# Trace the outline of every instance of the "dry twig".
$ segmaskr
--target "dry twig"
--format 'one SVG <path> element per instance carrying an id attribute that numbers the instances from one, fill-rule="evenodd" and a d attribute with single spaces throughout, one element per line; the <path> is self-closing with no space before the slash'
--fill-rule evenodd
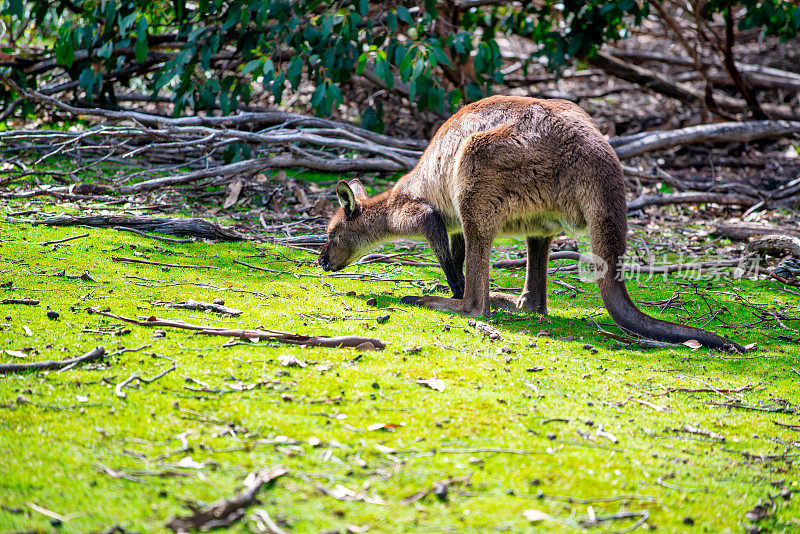
<path id="1" fill-rule="evenodd" d="M 12 373 L 17 372 L 60 369 L 66 367 L 88 362 L 98 359 L 104 356 L 106 352 L 103 346 L 98 346 L 87 353 L 79 357 L 69 359 L 60 361 L 54 361 L 50 360 L 17 364 L 0 364 L 0 373 Z"/>
<path id="2" fill-rule="evenodd" d="M 95 308 L 90 308 L 90 312 L 95 313 L 140 326 L 154 327 L 158 326 L 192 330 L 204 335 L 214 335 L 230 337 L 236 337 L 247 340 L 270 340 L 289 344 L 313 346 L 337 347 L 353 347 L 360 350 L 382 350 L 387 346 L 383 342 L 375 338 L 356 336 L 310 336 L 288 332 L 271 330 L 257 329 L 252 330 L 198 325 L 191 324 L 181 321 L 161 319 L 151 317 L 144 321 L 128 318 Z"/>
<path id="3" fill-rule="evenodd" d="M 192 530 L 198 529 L 203 531 L 207 531 L 216 528 L 229 526 L 242 518 L 246 514 L 245 509 L 254 502 L 257 494 L 261 487 L 269 484 L 289 471 L 281 464 L 268 469 L 260 469 L 249 473 L 243 482 L 243 489 L 230 499 L 221 499 L 201 508 L 195 508 L 190 516 L 175 516 L 167 521 L 166 526 L 178 534 L 185 534 Z"/>

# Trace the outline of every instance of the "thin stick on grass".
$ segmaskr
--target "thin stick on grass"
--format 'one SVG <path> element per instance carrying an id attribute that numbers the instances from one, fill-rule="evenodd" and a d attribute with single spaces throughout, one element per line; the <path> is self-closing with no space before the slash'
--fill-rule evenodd
<path id="1" fill-rule="evenodd" d="M 331 347 L 335 348 L 346 347 L 352 347 L 364 350 L 383 350 L 387 345 L 378 339 L 358 336 L 312 336 L 282 331 L 259 329 L 239 329 L 191 324 L 183 321 L 162 319 L 152 317 L 145 321 L 119 316 L 112 313 L 91 307 L 88 311 L 140 326 L 152 326 L 176 328 L 195 331 L 199 334 L 233 337 L 249 340 L 270 340 L 288 344 Z"/>
<path id="2" fill-rule="evenodd" d="M 146 383 L 151 383 L 161 378 L 177 368 L 174 364 L 167 368 L 158 374 L 150 378 L 143 377 L 135 373 L 130 376 L 116 386 L 114 392 L 117 397 L 122 398 L 126 398 L 127 394 L 121 390 L 130 384 L 135 380 Z"/>
<path id="3" fill-rule="evenodd" d="M 50 370 L 59 369 L 96 360 L 102 357 L 106 354 L 105 350 L 103 346 L 98 346 L 82 356 L 61 361 L 54 361 L 50 360 L 18 364 L 0 364 L 0 373 L 10 373 L 30 371 Z"/>
<path id="4" fill-rule="evenodd" d="M 50 245 L 59 244 L 78 239 L 90 236 L 89 232 L 77 235 L 68 237 L 63 239 L 50 241 L 40 242 L 34 243 L 32 244 L 48 246 Z"/>
<path id="5" fill-rule="evenodd" d="M 219 269 L 219 267 L 213 266 L 182 264 L 172 264 L 134 258 L 120 257 L 115 256 L 110 259 L 116 262 L 120 262 L 137 263 L 151 265 L 174 268 L 186 268 L 209 269 Z"/>

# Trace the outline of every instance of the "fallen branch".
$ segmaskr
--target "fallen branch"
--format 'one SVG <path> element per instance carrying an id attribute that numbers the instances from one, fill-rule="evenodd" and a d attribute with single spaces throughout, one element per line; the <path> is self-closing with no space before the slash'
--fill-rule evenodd
<path id="1" fill-rule="evenodd" d="M 756 238 L 748 244 L 746 248 L 751 252 L 768 254 L 773 256 L 780 257 L 787 255 L 793 255 L 800 258 L 800 238 L 788 235 L 765 235 Z"/>
<path id="2" fill-rule="evenodd" d="M 707 142 L 747 142 L 759 139 L 785 137 L 795 134 L 800 133 L 800 121 L 769 120 L 745 122 L 729 122 L 692 126 L 678 129 L 644 133 L 610 140 L 618 157 L 623 159 L 654 151 L 667 149 L 687 144 Z"/>
<path id="3" fill-rule="evenodd" d="M 82 356 L 60 361 L 54 361 L 50 360 L 44 361 L 16 364 L 0 364 L 0 373 L 11 373 L 29 371 L 52 370 L 89 362 L 103 357 L 106 353 L 104 346 L 98 346 Z"/>
<path id="4" fill-rule="evenodd" d="M 249 473 L 243 482 L 243 489 L 230 499 L 221 499 L 201 508 L 194 509 L 192 514 L 188 516 L 174 516 L 166 522 L 166 526 L 178 534 L 185 534 L 194 529 L 206 531 L 216 528 L 229 526 L 242 518 L 245 514 L 245 509 L 254 503 L 257 494 L 261 487 L 271 483 L 288 472 L 284 465 L 278 465 L 268 469 L 261 469 Z"/>
<path id="5" fill-rule="evenodd" d="M 151 317 L 147 321 L 142 321 L 117 315 L 97 308 L 89 308 L 90 313 L 94 313 L 139 326 L 154 327 L 168 327 L 195 331 L 200 334 L 233 337 L 248 340 L 270 340 L 288 344 L 331 347 L 352 347 L 362 350 L 382 350 L 387 346 L 383 342 L 375 338 L 356 336 L 310 336 L 288 332 L 260 329 L 251 330 L 247 329 L 234 329 L 223 327 L 196 325 L 181 321 L 162 319 Z"/>
<path id="6" fill-rule="evenodd" d="M 23 298 L 18 299 L 14 298 L 4 299 L 0 300 L 0 304 L 16 304 L 33 306 L 37 305 L 41 302 L 37 299 Z"/>
<path id="7" fill-rule="evenodd" d="M 800 229 L 787 226 L 771 225 L 767 225 L 756 223 L 739 223 L 735 224 L 717 224 L 713 232 L 714 234 L 734 240 L 744 241 L 751 237 L 756 236 L 772 234 L 783 234 L 800 238 Z"/>
<path id="8" fill-rule="evenodd" d="M 224 116 L 203 116 L 199 115 L 175 118 L 139 112 L 75 107 L 36 91 L 24 91 L 18 85 L 5 75 L 0 75 L 0 80 L 8 84 L 18 93 L 28 99 L 48 104 L 59 109 L 76 115 L 91 116 L 117 120 L 130 120 L 151 126 L 171 126 L 175 127 L 198 126 L 214 127 L 259 126 L 281 125 L 286 123 L 326 129 L 340 129 L 379 144 L 400 148 L 422 150 L 427 146 L 428 142 L 412 139 L 400 139 L 367 130 L 347 123 L 321 118 L 274 110 L 262 112 L 240 112 L 234 115 Z"/>
<path id="9" fill-rule="evenodd" d="M 748 82 L 755 86 L 771 88 L 782 88 L 794 90 L 800 90 L 800 74 L 761 65 L 749 64 L 736 62 L 737 69 L 744 74 Z M 675 55 L 667 55 L 637 49 L 633 50 L 617 49 L 609 50 L 615 56 L 639 63 L 650 61 L 677 65 L 685 67 L 697 67 L 692 59 Z M 733 81 L 726 75 L 712 73 L 709 78 L 716 84 L 733 85 Z M 718 67 L 718 63 L 709 59 L 702 60 L 703 65 Z"/>
<path id="10" fill-rule="evenodd" d="M 84 131 L 20 130 L 0 133 L 0 142 L 19 145 L 34 144 L 42 151 L 53 149 L 43 157 L 59 154 L 67 155 L 79 149 L 94 151 L 102 150 L 109 157 L 114 154 L 120 161 L 134 156 L 145 159 L 175 162 L 194 160 L 202 169 L 176 175 L 157 178 L 119 188 L 121 192 L 129 194 L 154 190 L 164 186 L 185 184 L 212 177 L 254 174 L 269 169 L 302 167 L 333 172 L 398 172 L 412 169 L 428 142 L 408 139 L 396 139 L 339 122 L 282 112 L 242 113 L 229 117 L 190 117 L 172 118 L 133 111 L 78 107 L 70 105 L 37 91 L 24 91 L 1 73 L 0 79 L 27 99 L 39 102 L 77 116 L 94 117 L 114 124 L 101 124 Z M 223 165 L 215 163 L 209 158 L 231 143 L 247 143 L 253 150 L 254 159 Z"/>
<path id="11" fill-rule="evenodd" d="M 272 519 L 266 510 L 262 509 L 254 509 L 251 518 L 255 521 L 261 532 L 268 532 L 272 534 L 289 534 L 277 525 Z"/>
<path id="12" fill-rule="evenodd" d="M 643 195 L 628 203 L 627 207 L 628 211 L 638 210 L 648 206 L 659 205 L 682 204 L 715 203 L 722 205 L 736 205 L 749 207 L 757 204 L 762 200 L 745 195 L 732 193 L 692 192 L 683 192 L 681 193 L 675 193 L 659 195 Z"/>
<path id="13" fill-rule="evenodd" d="M 245 239 L 235 231 L 221 227 L 215 223 L 197 218 L 186 219 L 174 218 L 155 218 L 106 215 L 82 216 L 61 215 L 43 220 L 29 221 L 32 225 L 69 226 L 84 226 L 104 228 L 109 227 L 121 227 L 134 229 L 147 232 L 154 232 L 182 236 L 188 236 L 223 241 L 237 241 Z"/>

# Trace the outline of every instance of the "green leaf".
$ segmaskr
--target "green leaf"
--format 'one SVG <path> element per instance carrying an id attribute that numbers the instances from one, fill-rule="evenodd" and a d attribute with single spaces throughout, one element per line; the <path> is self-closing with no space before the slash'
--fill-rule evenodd
<path id="1" fill-rule="evenodd" d="M 105 3 L 105 17 L 107 26 L 112 26 L 116 18 L 117 12 L 117 5 L 114 1 L 110 1 Z"/>
<path id="2" fill-rule="evenodd" d="M 279 73 L 275 78 L 272 85 L 272 90 L 276 106 L 282 102 L 282 95 L 285 89 L 285 76 L 283 73 Z"/>
<path id="3" fill-rule="evenodd" d="M 268 80 L 272 79 L 274 72 L 274 65 L 272 59 L 266 58 L 262 68 L 262 72 L 265 78 Z"/>
<path id="4" fill-rule="evenodd" d="M 286 71 L 287 77 L 291 85 L 293 90 L 296 90 L 300 83 L 301 79 L 303 64 L 301 57 L 296 55 L 290 62 Z"/>
<path id="5" fill-rule="evenodd" d="M 98 49 L 97 54 L 100 57 L 107 59 L 110 57 L 114 47 L 114 43 L 112 41 L 108 41 L 102 46 Z"/>
<path id="6" fill-rule="evenodd" d="M 418 52 L 416 47 L 412 46 L 407 51 L 405 55 L 400 63 L 398 68 L 399 68 L 401 79 L 404 82 L 408 81 L 411 74 L 411 68 L 413 61 L 416 57 Z"/>
<path id="7" fill-rule="evenodd" d="M 361 75 L 364 71 L 367 64 L 367 55 L 363 53 L 359 55 L 356 73 L 360 75 Z"/>
<path id="8" fill-rule="evenodd" d="M 218 51 L 219 47 L 220 37 L 219 33 L 214 33 L 210 38 L 205 41 L 200 50 L 200 62 L 204 69 L 209 69 L 210 65 L 211 57 Z"/>
<path id="9" fill-rule="evenodd" d="M 458 88 L 449 92 L 447 97 L 450 108 L 451 113 L 456 111 L 461 105 L 463 98 L 461 91 Z"/>
<path id="10" fill-rule="evenodd" d="M 24 14 L 24 9 L 23 0 L 9 0 L 9 1 L 6 7 L 1 13 L 15 16 L 20 19 L 22 19 Z"/>
<path id="11" fill-rule="evenodd" d="M 343 95 L 341 89 L 336 85 L 330 85 L 328 92 L 331 96 L 331 100 L 339 104 L 343 103 Z"/>
<path id="12" fill-rule="evenodd" d="M 147 33 L 147 19 L 143 16 L 141 16 L 137 24 L 137 38 L 135 46 L 135 53 L 137 62 L 142 63 L 146 61 L 148 52 Z"/>
<path id="13" fill-rule="evenodd" d="M 327 39 L 330 34 L 331 29 L 333 25 L 333 16 L 327 16 L 323 18 L 321 29 L 322 39 Z"/>
<path id="14" fill-rule="evenodd" d="M 198 26 L 191 31 L 186 39 L 190 42 L 195 42 L 203 34 L 209 29 L 205 26 Z M 219 35 L 217 32 L 215 35 Z"/>
<path id="15" fill-rule="evenodd" d="M 239 22 L 240 10 L 235 8 L 231 9 L 229 15 L 224 22 L 221 28 L 223 32 L 225 32 L 234 26 Z"/>
<path id="16" fill-rule="evenodd" d="M 72 66 L 74 59 L 74 45 L 71 30 L 71 23 L 66 20 L 59 29 L 58 36 L 55 43 L 56 58 L 59 63 L 65 65 L 68 69 Z"/>
<path id="17" fill-rule="evenodd" d="M 422 58 L 419 58 L 414 62 L 414 66 L 412 76 L 413 80 L 419 78 L 422 74 L 424 70 L 426 61 Z"/>
<path id="18" fill-rule="evenodd" d="M 175 12 L 176 18 L 178 20 L 183 20 L 185 13 L 185 0 L 173 0 L 173 4 Z"/>
<path id="19" fill-rule="evenodd" d="M 130 14 L 119 19 L 119 30 L 121 35 L 126 35 L 130 29 L 138 13 L 138 12 L 134 11 L 134 12 Z"/>
<path id="20" fill-rule="evenodd" d="M 325 84 L 319 84 L 316 88 L 312 95 L 310 102 L 315 109 L 319 109 L 324 100 L 326 95 L 326 88 Z"/>
<path id="21" fill-rule="evenodd" d="M 411 15 L 408 9 L 402 5 L 398 5 L 396 8 L 397 13 L 397 17 L 401 20 L 409 24 L 413 24 L 413 20 Z"/>
<path id="22" fill-rule="evenodd" d="M 388 89 L 392 89 L 394 86 L 394 79 L 389 62 L 385 57 L 377 56 L 375 63 L 375 69 L 376 75 L 383 79 Z"/>
<path id="23" fill-rule="evenodd" d="M 230 110 L 230 100 L 228 95 L 225 91 L 219 94 L 219 102 L 221 111 L 225 115 L 229 114 Z"/>
<path id="24" fill-rule="evenodd" d="M 255 59 L 248 62 L 243 68 L 241 74 L 245 75 L 255 70 L 260 67 L 262 63 L 260 59 Z"/>
<path id="25" fill-rule="evenodd" d="M 376 112 L 371 106 L 364 110 L 362 116 L 361 127 L 368 130 L 374 131 L 379 122 L 379 119 Z"/>
<path id="26" fill-rule="evenodd" d="M 369 11 L 369 4 L 368 0 L 359 0 L 358 4 L 359 8 L 358 10 L 359 14 L 363 15 L 367 15 Z"/>
<path id="27" fill-rule="evenodd" d="M 467 84 L 465 89 L 467 98 L 471 101 L 475 101 L 479 100 L 484 97 L 483 91 L 476 83 L 471 82 Z"/>
<path id="28" fill-rule="evenodd" d="M 94 86 L 96 81 L 100 81 L 98 79 L 102 79 L 102 75 L 99 73 L 96 75 L 92 67 L 88 67 L 82 71 L 79 77 L 79 85 L 85 89 L 87 98 L 91 100 L 94 93 Z"/>
<path id="29" fill-rule="evenodd" d="M 442 49 L 439 45 L 433 45 L 428 49 L 434 57 L 438 63 L 445 65 L 452 68 L 452 64 L 450 60 Z"/>

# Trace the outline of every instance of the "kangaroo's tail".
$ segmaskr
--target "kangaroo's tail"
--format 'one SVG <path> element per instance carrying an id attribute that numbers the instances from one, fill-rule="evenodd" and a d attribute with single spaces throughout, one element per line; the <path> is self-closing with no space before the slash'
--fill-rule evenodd
<path id="1" fill-rule="evenodd" d="M 615 183 L 602 182 L 605 186 L 597 193 L 595 209 L 586 214 L 594 258 L 596 278 L 604 305 L 617 325 L 628 332 L 644 337 L 665 342 L 680 343 L 693 339 L 710 348 L 745 353 L 744 347 L 723 337 L 701 329 L 677 324 L 653 318 L 640 311 L 632 301 L 626 289 L 623 277 L 623 269 L 620 261 L 625 252 L 627 229 L 627 214 L 621 170 L 605 167 L 613 175 L 609 178 Z"/>

